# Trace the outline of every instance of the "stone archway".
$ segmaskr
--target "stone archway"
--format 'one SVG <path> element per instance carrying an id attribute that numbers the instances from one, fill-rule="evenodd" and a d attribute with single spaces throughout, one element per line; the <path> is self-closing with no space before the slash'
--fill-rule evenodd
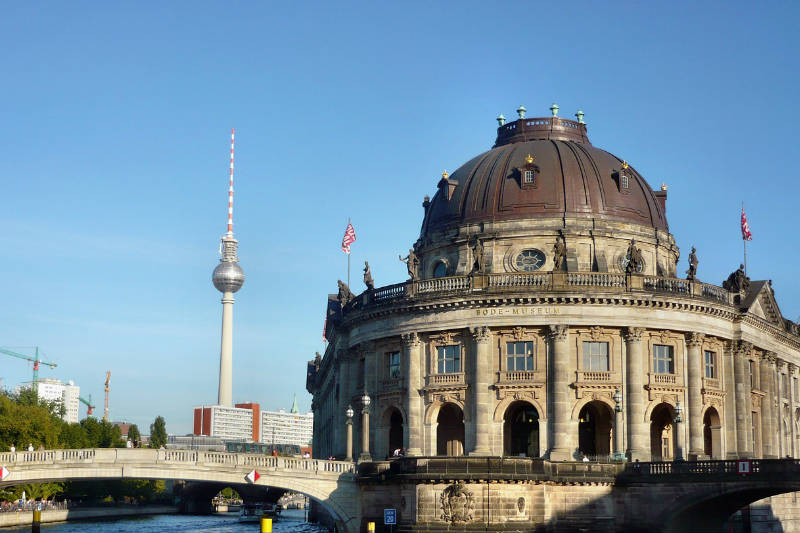
<path id="1" fill-rule="evenodd" d="M 404 447 L 404 424 L 403 417 L 399 410 L 395 408 L 392 408 L 388 418 L 387 436 L 388 450 L 390 457 L 397 450 L 402 450 Z"/>
<path id="2" fill-rule="evenodd" d="M 578 416 L 578 448 L 581 454 L 593 460 L 600 458 L 607 459 L 611 452 L 611 434 L 613 423 L 613 412 L 605 403 L 597 400 L 592 400 L 584 405 L 581 409 Z"/>
<path id="3" fill-rule="evenodd" d="M 705 412 L 703 419 L 704 453 L 707 457 L 714 459 L 722 459 L 722 433 L 721 435 L 722 428 L 719 414 L 714 407 L 709 407 Z"/>
<path id="4" fill-rule="evenodd" d="M 503 454 L 511 456 L 540 457 L 539 438 L 539 413 L 533 405 L 525 401 L 516 401 L 511 403 L 505 411 L 503 427 Z"/>
<path id="5" fill-rule="evenodd" d="M 444 403 L 438 411 L 437 422 L 436 455 L 447 456 L 459 456 L 464 454 L 464 439 L 465 435 L 464 424 L 464 415 L 462 409 L 454 403 Z"/>
<path id="6" fill-rule="evenodd" d="M 671 404 L 665 403 L 660 403 L 653 408 L 650 418 L 651 456 L 651 461 L 670 461 L 674 459 L 675 441 L 675 435 L 673 423 L 674 417 L 674 410 Z"/>

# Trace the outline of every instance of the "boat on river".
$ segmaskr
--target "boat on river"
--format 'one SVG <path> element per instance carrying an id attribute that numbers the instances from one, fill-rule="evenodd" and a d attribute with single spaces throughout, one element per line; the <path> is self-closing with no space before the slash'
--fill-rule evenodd
<path id="1" fill-rule="evenodd" d="M 254 504 L 243 504 L 242 503 L 238 520 L 240 522 L 253 522 L 258 523 L 262 517 L 272 518 L 279 512 L 274 504 L 264 503 L 256 503 Z"/>

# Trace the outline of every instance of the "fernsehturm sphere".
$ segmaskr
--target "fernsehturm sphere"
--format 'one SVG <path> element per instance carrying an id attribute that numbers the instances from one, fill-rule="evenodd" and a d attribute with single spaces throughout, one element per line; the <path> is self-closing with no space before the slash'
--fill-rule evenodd
<path id="1" fill-rule="evenodd" d="M 223 306 L 218 397 L 218 405 L 233 407 L 232 394 L 233 332 L 233 305 L 235 301 L 232 295 L 242 287 L 245 277 L 243 270 L 238 264 L 239 260 L 237 254 L 238 241 L 233 237 L 233 204 L 234 140 L 234 132 L 232 128 L 231 137 L 230 172 L 227 233 L 221 238 L 221 255 L 220 264 L 214 269 L 212 277 L 213 284 L 223 295 L 221 302 Z"/>

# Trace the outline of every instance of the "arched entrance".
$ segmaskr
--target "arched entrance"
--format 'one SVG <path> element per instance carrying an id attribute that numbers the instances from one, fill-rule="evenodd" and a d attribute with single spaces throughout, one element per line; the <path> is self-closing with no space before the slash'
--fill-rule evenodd
<path id="1" fill-rule="evenodd" d="M 669 404 L 665 403 L 661 403 L 654 408 L 651 415 L 651 461 L 671 461 L 674 457 L 674 435 L 673 426 L 674 414 L 673 407 Z"/>
<path id="2" fill-rule="evenodd" d="M 464 437 L 465 433 L 464 429 L 463 412 L 457 405 L 450 403 L 446 403 L 440 409 L 437 418 L 437 455 L 456 456 L 464 455 Z"/>
<path id="3" fill-rule="evenodd" d="M 507 408 L 504 417 L 503 435 L 504 441 L 504 455 L 531 457 L 539 457 L 539 414 L 533 405 L 524 401 L 515 401 Z"/>
<path id="4" fill-rule="evenodd" d="M 604 458 L 610 454 L 611 448 L 611 433 L 613 414 L 610 408 L 602 402 L 594 400 L 583 406 L 579 413 L 579 423 L 578 427 L 579 437 L 579 452 L 591 459 Z"/>
<path id="5" fill-rule="evenodd" d="M 721 447 L 721 426 L 719 414 L 714 407 L 709 407 L 706 411 L 703 418 L 704 434 L 704 454 L 713 459 L 718 459 L 722 458 Z"/>
<path id="6" fill-rule="evenodd" d="M 388 436 L 389 455 L 391 456 L 395 451 L 403 448 L 403 440 L 404 436 L 403 425 L 403 418 L 401 413 L 396 409 L 392 409 L 389 421 Z"/>

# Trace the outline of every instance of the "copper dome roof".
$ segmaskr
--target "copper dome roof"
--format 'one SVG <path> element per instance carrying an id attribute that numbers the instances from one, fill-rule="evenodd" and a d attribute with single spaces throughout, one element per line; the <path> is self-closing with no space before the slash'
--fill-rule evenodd
<path id="1" fill-rule="evenodd" d="M 517 120 L 499 127 L 495 147 L 465 163 L 451 175 L 443 175 L 438 191 L 427 209 L 421 235 L 469 223 L 539 218 L 580 218 L 639 224 L 667 231 L 668 227 L 664 211 L 665 191 L 654 192 L 642 176 L 618 157 L 591 145 L 586 134 L 586 125 L 575 121 L 549 117 Z M 522 171 L 535 167 L 535 184 L 526 185 L 522 178 Z M 621 173 L 627 176 L 627 189 L 622 188 Z"/>

